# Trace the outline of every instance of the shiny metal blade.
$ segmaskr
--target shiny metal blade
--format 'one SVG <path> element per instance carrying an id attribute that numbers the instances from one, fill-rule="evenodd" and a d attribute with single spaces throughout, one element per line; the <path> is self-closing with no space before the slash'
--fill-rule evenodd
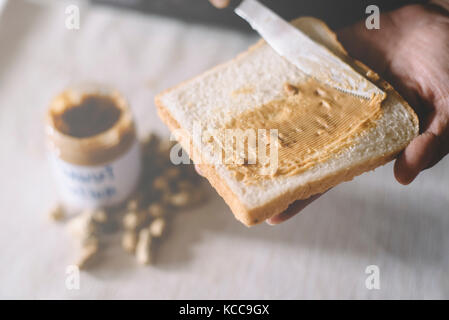
<path id="1" fill-rule="evenodd" d="M 353 69 L 325 47 L 312 40 L 301 31 L 290 24 L 268 8 L 255 0 L 244 0 L 234 9 L 235 13 L 247 21 L 265 40 L 275 51 L 297 67 L 306 74 L 341 91 L 368 99 L 374 94 L 385 96 L 383 91 Z"/>

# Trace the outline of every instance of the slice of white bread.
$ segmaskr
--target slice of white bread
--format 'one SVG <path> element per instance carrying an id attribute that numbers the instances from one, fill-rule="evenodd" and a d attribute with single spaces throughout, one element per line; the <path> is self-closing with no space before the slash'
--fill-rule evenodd
<path id="1" fill-rule="evenodd" d="M 197 152 L 208 148 L 201 140 L 196 140 L 192 132 L 195 122 L 201 121 L 202 129 L 222 126 L 230 120 L 253 106 L 259 106 L 279 98 L 285 83 L 298 83 L 305 80 L 306 76 L 293 65 L 279 55 L 262 40 L 230 62 L 216 67 L 195 78 L 163 92 L 157 96 L 155 100 L 159 115 L 172 131 L 177 129 L 177 138 L 185 150 L 190 150 L 190 156 L 194 162 L 202 162 L 199 166 L 203 174 L 227 203 L 237 219 L 249 227 L 282 212 L 295 200 L 305 199 L 315 194 L 321 193 L 342 182 L 350 180 L 364 172 L 373 169 L 390 161 L 418 134 L 419 126 L 417 116 L 403 98 L 389 85 L 363 64 L 348 57 L 345 50 L 337 40 L 336 35 L 320 20 L 308 17 L 297 19 L 292 23 L 315 41 L 324 45 L 359 72 L 388 94 L 382 105 L 382 115 L 366 133 L 355 137 L 352 144 L 341 152 L 297 175 L 263 179 L 260 183 L 249 185 L 238 181 L 225 165 L 204 164 L 208 160 L 205 152 Z M 245 91 L 250 94 L 234 94 Z"/>

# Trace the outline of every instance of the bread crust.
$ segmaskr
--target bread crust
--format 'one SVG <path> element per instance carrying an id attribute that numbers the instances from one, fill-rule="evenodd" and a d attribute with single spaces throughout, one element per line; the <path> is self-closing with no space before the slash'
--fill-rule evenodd
<path id="1" fill-rule="evenodd" d="M 230 208 L 237 219 L 247 226 L 251 226 L 262 222 L 286 210 L 291 203 L 297 200 L 306 199 L 313 195 L 322 193 L 342 182 L 349 181 L 355 177 L 367 171 L 373 170 L 377 167 L 385 164 L 395 158 L 398 153 L 407 146 L 409 142 L 404 143 L 388 153 L 370 160 L 361 164 L 357 164 L 332 173 L 312 182 L 298 187 L 292 191 L 283 194 L 275 198 L 259 207 L 249 209 L 244 206 L 230 188 L 220 176 L 213 165 L 205 163 L 196 148 L 190 146 L 190 138 L 185 130 L 181 130 L 180 135 L 178 139 L 184 149 L 192 151 L 189 155 L 195 163 L 202 163 L 198 165 L 202 173 L 225 201 Z M 327 32 L 329 37 L 333 39 L 338 46 L 336 54 L 344 58 L 345 62 L 349 64 L 357 71 L 369 79 L 389 95 L 395 95 L 405 107 L 407 111 L 412 117 L 412 121 L 415 128 L 415 132 L 418 132 L 419 124 L 418 118 L 414 111 L 402 97 L 396 92 L 392 86 L 382 79 L 373 71 L 362 63 L 348 56 L 346 51 L 338 41 L 335 33 L 331 31 L 325 23 L 315 18 L 306 17 L 295 20 L 293 24 L 297 24 L 306 20 L 312 20 L 312 23 L 319 23 L 323 29 Z M 155 101 L 159 116 L 166 125 L 173 131 L 181 128 L 179 124 L 172 116 L 162 102 L 161 97 L 167 92 L 185 84 L 188 80 L 171 89 L 167 90 L 156 96 Z M 255 49 L 264 44 L 263 39 L 250 48 L 247 52 Z M 236 60 L 243 56 L 246 52 L 236 57 L 231 62 Z"/>

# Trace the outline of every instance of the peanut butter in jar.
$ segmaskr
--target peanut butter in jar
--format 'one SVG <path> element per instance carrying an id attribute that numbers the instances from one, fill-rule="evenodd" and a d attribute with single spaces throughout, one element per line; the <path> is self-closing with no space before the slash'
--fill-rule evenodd
<path id="1" fill-rule="evenodd" d="M 141 165 L 140 147 L 136 135 L 135 125 L 128 105 L 124 98 L 116 91 L 97 87 L 80 87 L 67 89 L 53 99 L 46 115 L 46 134 L 50 160 L 62 201 L 68 208 L 79 209 L 114 206 L 125 200 L 134 190 L 138 182 Z"/>

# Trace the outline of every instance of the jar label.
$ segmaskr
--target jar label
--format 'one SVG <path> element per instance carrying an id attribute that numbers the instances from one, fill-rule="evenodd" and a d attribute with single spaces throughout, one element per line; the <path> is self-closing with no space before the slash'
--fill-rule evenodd
<path id="1" fill-rule="evenodd" d="M 55 178 L 59 188 L 59 192 L 63 202 L 70 207 L 79 209 L 109 206 L 118 204 L 126 199 L 133 191 L 138 183 L 141 165 L 141 159 L 140 144 L 136 141 L 128 151 L 123 155 L 107 164 L 94 166 L 82 166 L 69 163 L 61 159 L 54 153 L 50 153 L 50 160 Z"/>

